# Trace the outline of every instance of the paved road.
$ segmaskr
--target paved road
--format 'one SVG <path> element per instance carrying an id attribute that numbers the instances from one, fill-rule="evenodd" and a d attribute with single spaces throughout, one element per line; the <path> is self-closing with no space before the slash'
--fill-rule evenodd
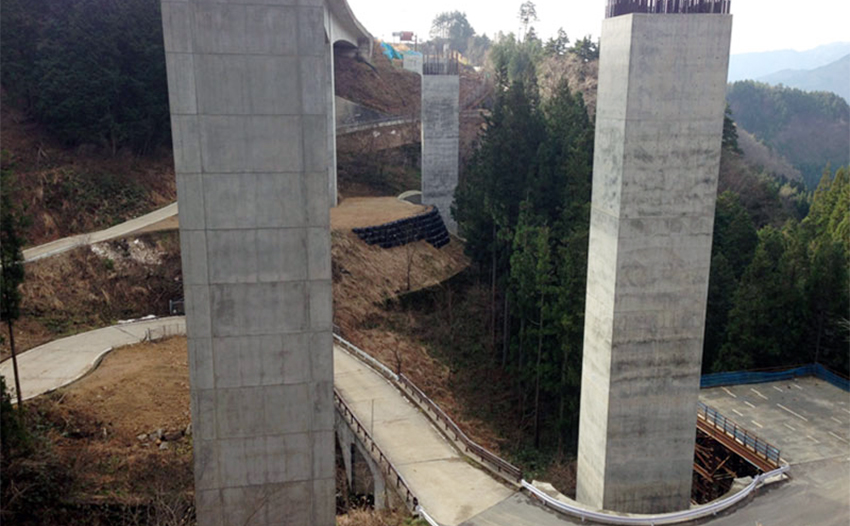
<path id="1" fill-rule="evenodd" d="M 339 348 L 334 348 L 335 385 L 364 425 L 371 425 L 374 399 L 374 438 L 408 482 L 427 511 L 444 526 L 556 526 L 582 523 L 543 508 L 528 497 L 505 486 L 465 460 L 433 426 L 428 418 L 380 375 Z M 737 404 L 724 406 L 724 413 L 734 409 L 765 426 L 759 434 L 781 446 L 799 433 L 775 434 L 778 428 L 792 431 L 774 419 L 784 415 L 805 422 L 775 404 L 780 404 L 804 417 L 823 433 L 835 439 L 835 444 L 824 441 L 817 444 L 808 439 L 795 443 L 790 481 L 761 489 L 755 498 L 731 511 L 700 522 L 714 526 L 848 526 L 850 520 L 850 447 L 834 447 L 842 442 L 828 432 L 850 409 L 847 394 L 817 380 L 799 379 L 798 387 L 786 386 L 782 393 L 768 384 L 729 387 L 735 398 L 722 389 L 702 391 L 701 400 L 712 405 Z M 163 331 L 178 335 L 185 332 L 185 322 L 181 316 L 114 326 L 58 340 L 19 355 L 24 397 L 29 398 L 68 384 L 87 373 L 108 348 L 136 343 L 144 339 L 150 329 L 156 336 Z M 0 374 L 11 378 L 11 361 L 0 362 Z M 753 387 L 771 402 L 750 391 Z"/>
<path id="2" fill-rule="evenodd" d="M 185 334 L 185 319 L 181 317 L 170 317 L 117 325 L 84 333 L 50 342 L 22 353 L 17 357 L 22 395 L 24 400 L 29 399 L 71 383 L 88 373 L 110 349 L 141 342 L 149 336 L 155 339 L 164 334 Z M 0 373 L 5 379 L 15 401 L 12 360 L 8 359 L 0 363 Z"/>
<path id="3" fill-rule="evenodd" d="M 392 385 L 362 362 L 335 346 L 334 355 L 334 384 L 348 405 L 364 425 L 370 426 L 373 421 L 372 408 L 374 402 L 374 424 L 373 437 L 419 498 L 421 504 L 435 520 L 446 526 L 455 526 L 512 496 L 515 492 L 495 480 L 485 472 L 469 464 L 432 425 L 430 421 Z"/>
<path id="4" fill-rule="evenodd" d="M 159 222 L 164 221 L 177 215 L 178 209 L 177 203 L 173 203 L 165 207 L 150 213 L 98 232 L 77 235 L 64 238 L 28 249 L 23 251 L 25 263 L 62 253 L 80 246 L 106 241 L 127 236 L 148 229 L 153 225 Z"/>

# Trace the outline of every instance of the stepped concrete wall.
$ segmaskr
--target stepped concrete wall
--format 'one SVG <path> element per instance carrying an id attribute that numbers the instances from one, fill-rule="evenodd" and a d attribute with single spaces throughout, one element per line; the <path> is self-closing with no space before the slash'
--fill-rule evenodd
<path id="1" fill-rule="evenodd" d="M 451 217 L 450 210 L 458 180 L 459 166 L 459 98 L 460 80 L 458 75 L 424 75 L 422 79 L 422 121 L 421 125 L 422 171 L 422 204 L 434 205 L 438 208 L 449 231 L 457 234 L 457 224 Z"/>
<path id="2" fill-rule="evenodd" d="M 606 19 L 603 24 L 599 80 L 587 288 L 577 483 L 577 499 L 584 504 L 616 511 L 654 513 L 685 509 L 689 507 L 708 279 L 725 101 L 725 93 L 732 19 L 729 14 L 661 15 L 633 14 Z"/>
<path id="3" fill-rule="evenodd" d="M 326 10 L 322 3 L 255 0 L 249 4 L 235 1 L 162 1 L 162 8 L 178 196 L 189 353 L 197 519 L 200 526 L 251 524 L 255 525 L 332 526 L 335 520 L 334 433 L 331 272 L 329 224 L 328 143 L 332 89 L 329 74 L 330 48 L 325 29 Z"/>

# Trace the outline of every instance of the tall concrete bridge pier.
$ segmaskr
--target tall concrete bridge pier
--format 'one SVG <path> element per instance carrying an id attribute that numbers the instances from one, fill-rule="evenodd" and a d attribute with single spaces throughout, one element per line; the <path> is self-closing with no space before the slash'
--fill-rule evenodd
<path id="1" fill-rule="evenodd" d="M 335 512 L 332 311 L 329 209 L 336 182 L 332 153 L 333 121 L 332 47 L 371 46 L 371 39 L 354 18 L 344 0 L 303 0 L 299 2 L 217 0 L 162 1 L 162 8 L 180 224 L 194 437 L 195 499 L 199 526 L 251 525 L 333 526 Z"/>
<path id="2" fill-rule="evenodd" d="M 689 507 L 705 315 L 732 20 L 726 0 L 674 3 L 686 12 L 667 12 L 673 3 L 630 0 L 610 0 L 609 17 L 602 26 L 589 255 L 576 498 L 584 504 L 622 512 L 656 513 L 685 509 Z"/>
<path id="3" fill-rule="evenodd" d="M 437 206 L 445 224 L 450 232 L 457 234 L 457 225 L 451 216 L 450 209 L 458 182 L 459 166 L 459 100 L 460 80 L 457 61 L 444 57 L 426 57 L 423 66 L 421 93 L 421 176 L 422 204 Z"/>

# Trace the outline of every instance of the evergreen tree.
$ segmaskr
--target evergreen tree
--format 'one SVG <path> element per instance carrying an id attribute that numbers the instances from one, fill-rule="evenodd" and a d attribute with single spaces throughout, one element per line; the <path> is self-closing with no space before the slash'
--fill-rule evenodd
<path id="1" fill-rule="evenodd" d="M 557 37 L 551 38 L 548 40 L 544 48 L 546 55 L 553 56 L 564 56 L 569 50 L 569 39 L 563 28 L 558 28 Z"/>
<path id="2" fill-rule="evenodd" d="M 580 376 L 593 142 L 593 127 L 581 97 L 562 84 L 550 99 L 538 104 L 535 86 L 514 81 L 504 92 L 497 92 L 497 102 L 481 141 L 481 146 L 457 192 L 454 211 L 467 241 L 467 251 L 479 267 L 496 271 L 489 276 L 497 295 L 505 297 L 508 308 L 500 309 L 508 328 L 503 331 L 502 364 L 510 370 L 515 382 L 517 419 L 531 432 L 535 443 L 544 444 L 555 438 L 559 448 L 575 444 Z"/>
<path id="3" fill-rule="evenodd" d="M 807 358 L 803 352 L 803 334 L 807 319 L 803 295 L 800 286 L 797 251 L 793 245 L 794 231 L 787 237 L 780 231 L 771 227 L 766 227 L 759 232 L 759 242 L 752 261 L 743 276 L 735 295 L 729 317 L 727 336 L 714 370 L 741 370 L 804 362 Z"/>
<path id="4" fill-rule="evenodd" d="M 19 201 L 15 199 L 15 184 L 8 153 L 4 151 L 0 155 L 0 213 L 0 320 L 6 323 L 8 331 L 19 411 L 23 408 L 14 337 L 14 322 L 19 318 L 21 297 L 19 286 L 25 279 L 22 250 L 25 241 L 20 234 L 25 226 L 24 218 L 17 206 Z"/>
<path id="5" fill-rule="evenodd" d="M 22 101 L 26 110 L 56 136 L 71 146 L 84 143 L 104 145 L 114 151 L 127 145 L 139 153 L 146 153 L 171 140 L 160 4 L 159 0 L 129 0 L 118 2 L 104 2 L 100 0 L 4 0 L 1 7 L 3 23 L 2 41 L 3 85 L 13 99 Z"/>

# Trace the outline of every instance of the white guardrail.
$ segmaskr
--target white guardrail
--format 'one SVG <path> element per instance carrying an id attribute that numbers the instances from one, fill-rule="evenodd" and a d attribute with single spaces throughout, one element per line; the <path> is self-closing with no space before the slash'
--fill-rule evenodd
<path id="1" fill-rule="evenodd" d="M 334 337 L 342 346 L 345 350 L 374 368 L 380 373 L 398 383 L 398 375 L 374 358 L 334 332 Z M 421 505 L 417 503 L 414 509 L 415 512 L 431 526 L 442 526 L 432 518 Z M 395 467 L 391 464 L 388 458 L 384 457 L 394 471 L 398 472 Z M 364 427 L 364 431 L 370 440 L 374 441 Z M 406 482 L 404 482 L 405 487 L 407 488 L 408 492 L 412 493 Z"/>
<path id="2" fill-rule="evenodd" d="M 746 498 L 756 489 L 762 485 L 766 479 L 786 473 L 791 466 L 785 465 L 773 471 L 756 476 L 747 487 L 735 494 L 712 503 L 696 508 L 682 511 L 656 515 L 621 515 L 585 509 L 556 500 L 524 480 L 521 481 L 521 486 L 547 506 L 559 512 L 580 518 L 582 521 L 589 520 L 607 524 L 620 525 L 635 525 L 656 526 L 686 522 L 713 515 L 725 510 Z"/>
<path id="3" fill-rule="evenodd" d="M 745 499 L 768 479 L 786 473 L 791 467 L 786 465 L 772 471 L 756 476 L 748 486 L 733 495 L 699 507 L 682 511 L 655 515 L 633 515 L 617 514 L 610 512 L 590 510 L 554 499 L 525 480 L 520 481 L 520 486 L 548 507 L 560 513 L 579 518 L 583 521 L 589 520 L 604 524 L 621 525 L 657 526 L 687 522 L 717 514 L 731 507 Z M 399 383 L 399 376 L 378 360 L 334 332 L 334 337 L 346 351 L 363 361 L 387 378 Z M 418 504 L 415 511 L 431 526 L 441 526 Z"/>
<path id="4" fill-rule="evenodd" d="M 422 519 L 423 519 L 431 526 L 442 526 L 434 520 L 421 506 L 417 506 L 416 510 Z"/>
<path id="5" fill-rule="evenodd" d="M 365 362 L 380 373 L 396 382 L 399 380 L 398 375 L 387 367 L 381 362 L 335 333 L 334 332 L 334 337 L 349 353 L 353 354 L 360 360 Z"/>

